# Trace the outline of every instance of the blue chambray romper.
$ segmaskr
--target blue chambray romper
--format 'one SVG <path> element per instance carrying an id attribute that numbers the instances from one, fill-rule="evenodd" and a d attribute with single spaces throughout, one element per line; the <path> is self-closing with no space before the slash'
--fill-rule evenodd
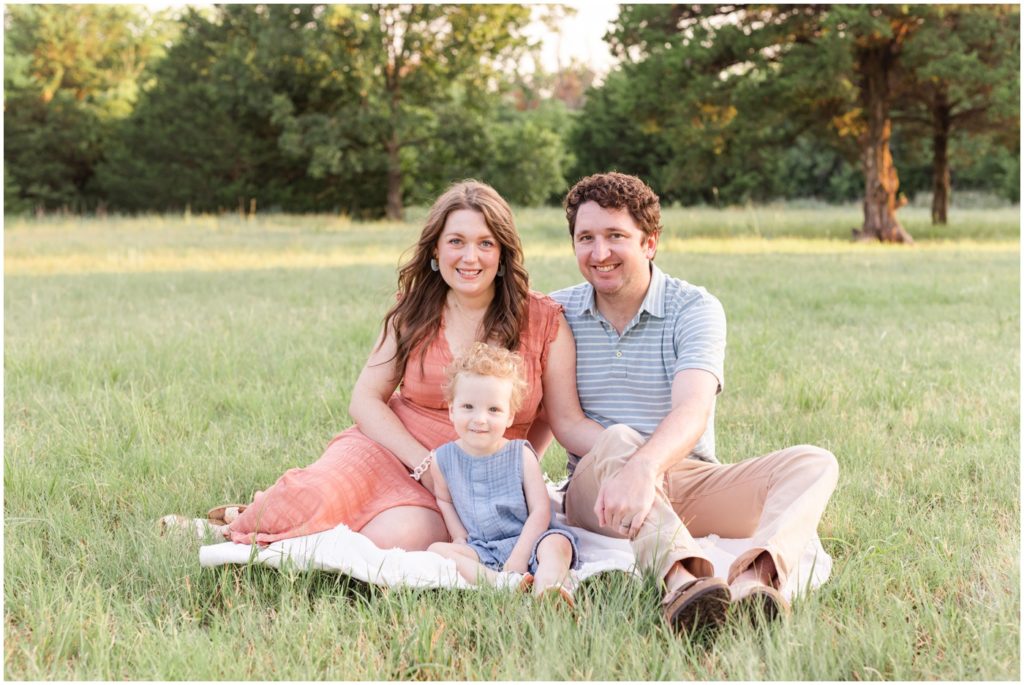
<path id="1" fill-rule="evenodd" d="M 523 487 L 523 446 L 536 456 L 532 447 L 525 439 L 509 440 L 504 448 L 493 454 L 482 457 L 470 456 L 454 442 L 447 443 L 435 449 L 435 458 L 444 477 L 456 511 L 468 534 L 468 544 L 474 549 L 483 565 L 497 571 L 501 571 L 520 535 L 528 516 L 528 509 Z M 536 552 L 541 539 L 552 534 L 565 535 L 573 546 L 571 568 L 578 568 L 580 564 L 576 537 L 572 531 L 556 522 L 552 511 L 549 528 L 534 544 L 528 566 L 529 573 L 535 573 L 537 566 Z"/>

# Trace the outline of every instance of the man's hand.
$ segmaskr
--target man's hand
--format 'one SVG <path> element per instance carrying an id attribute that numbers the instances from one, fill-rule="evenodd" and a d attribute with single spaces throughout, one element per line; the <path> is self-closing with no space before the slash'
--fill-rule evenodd
<path id="1" fill-rule="evenodd" d="M 594 509 L 600 525 L 611 529 L 632 539 L 637 534 L 653 505 L 656 494 L 656 471 L 646 468 L 635 456 L 614 476 L 603 483 L 599 491 Z"/>

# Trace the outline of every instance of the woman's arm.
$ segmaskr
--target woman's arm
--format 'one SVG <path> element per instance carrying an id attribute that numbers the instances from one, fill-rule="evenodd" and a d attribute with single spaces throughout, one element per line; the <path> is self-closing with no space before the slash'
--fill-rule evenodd
<path id="1" fill-rule="evenodd" d="M 451 496 L 442 473 L 435 460 L 431 464 L 429 470 L 433 477 L 434 491 L 438 506 L 441 510 L 445 524 L 454 543 L 465 544 L 468 539 L 468 532 L 462 522 L 451 500 Z"/>
<path id="2" fill-rule="evenodd" d="M 523 488 L 527 504 L 528 516 L 518 539 L 502 570 L 526 573 L 533 546 L 541 535 L 548 530 L 551 520 L 551 507 L 546 486 L 538 459 L 532 449 L 524 445 L 522 457 L 523 469 Z"/>
<path id="3" fill-rule="evenodd" d="M 588 453 L 603 430 L 601 425 L 585 417 L 580 406 L 576 382 L 576 356 L 575 343 L 567 321 L 561 314 L 558 319 L 558 332 L 555 339 L 550 345 L 542 379 L 543 387 L 543 403 L 546 410 L 546 416 L 556 439 L 566 450 L 580 456 Z"/>
<path id="4" fill-rule="evenodd" d="M 388 406 L 388 401 L 397 387 L 394 377 L 396 369 L 394 358 L 397 346 L 394 330 L 389 328 L 386 332 L 382 331 L 384 342 L 372 351 L 354 386 L 348 411 L 362 433 L 396 455 L 410 471 L 419 465 L 429 453 L 429 449 L 417 441 Z M 421 483 L 433 493 L 433 477 L 429 469 L 421 478 Z"/>
<path id="5" fill-rule="evenodd" d="M 547 417 L 546 408 L 542 402 L 538 412 L 530 426 L 526 439 L 534 447 L 539 459 L 543 457 L 553 438 L 552 432 Z"/>

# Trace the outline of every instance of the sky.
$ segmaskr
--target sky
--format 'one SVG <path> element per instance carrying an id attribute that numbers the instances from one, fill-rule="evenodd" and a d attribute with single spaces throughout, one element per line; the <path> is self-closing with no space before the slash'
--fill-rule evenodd
<path id="1" fill-rule="evenodd" d="M 555 71 L 558 67 L 560 58 L 562 66 L 567 66 L 573 58 L 578 58 L 602 77 L 614 66 L 614 60 L 602 36 L 607 32 L 609 22 L 617 17 L 619 9 L 618 3 L 574 1 L 561 3 L 575 8 L 576 14 L 562 22 L 557 33 L 552 33 L 537 23 L 531 35 L 542 39 L 541 60 L 546 71 Z"/>

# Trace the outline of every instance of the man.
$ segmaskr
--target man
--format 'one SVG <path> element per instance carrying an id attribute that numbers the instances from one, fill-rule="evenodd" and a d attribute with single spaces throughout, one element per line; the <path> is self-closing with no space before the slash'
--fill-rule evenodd
<path id="1" fill-rule="evenodd" d="M 570 479 L 563 503 L 569 524 L 613 536 L 630 538 L 640 569 L 655 571 L 665 584 L 662 613 L 672 627 L 683 632 L 716 628 L 724 621 L 728 605 L 777 617 L 789 609 L 779 591 L 813 534 L 838 478 L 837 459 L 829 452 L 806 444 L 734 464 L 721 465 L 715 457 L 714 400 L 724 385 L 725 318 L 721 303 L 704 289 L 664 274 L 653 262 L 662 228 L 658 196 L 639 178 L 612 172 L 583 178 L 567 193 L 565 208 L 578 266 L 587 282 L 552 294 L 563 306 L 577 345 L 577 380 L 582 410 L 606 429 L 584 457 L 569 454 Z M 713 565 L 693 539 L 713 533 L 726 538 L 752 538 L 753 546 L 734 561 L 726 579 L 713 577 Z"/>

